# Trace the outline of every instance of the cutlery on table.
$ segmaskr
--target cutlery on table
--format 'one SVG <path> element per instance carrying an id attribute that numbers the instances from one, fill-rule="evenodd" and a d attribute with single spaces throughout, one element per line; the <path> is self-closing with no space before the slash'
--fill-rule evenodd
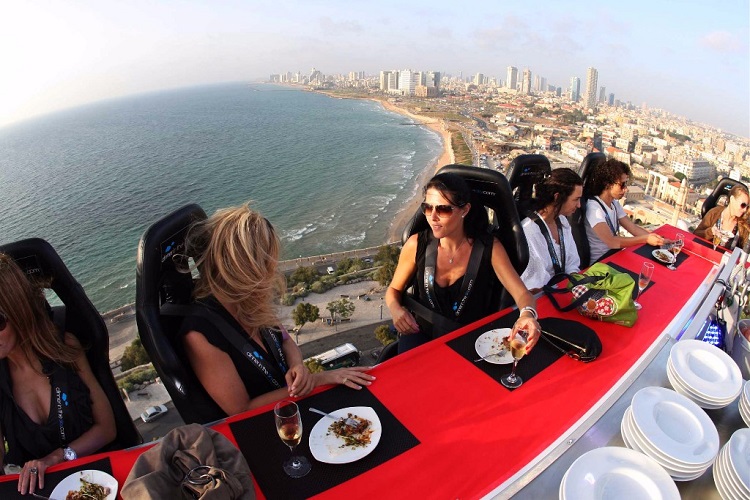
<path id="1" fill-rule="evenodd" d="M 321 415 L 326 416 L 331 419 L 332 419 L 337 421 L 341 419 L 330 414 L 312 407 L 308 409 L 311 410 L 310 411 Z M 359 426 L 359 422 L 349 417 L 347 417 L 344 421 L 345 424 L 351 427 L 355 428 Z"/>
<path id="2" fill-rule="evenodd" d="M 482 361 L 494 356 L 501 355 L 505 352 L 507 351 L 504 348 L 500 350 L 495 352 L 490 353 L 482 357 L 478 358 L 472 361 L 475 363 Z"/>

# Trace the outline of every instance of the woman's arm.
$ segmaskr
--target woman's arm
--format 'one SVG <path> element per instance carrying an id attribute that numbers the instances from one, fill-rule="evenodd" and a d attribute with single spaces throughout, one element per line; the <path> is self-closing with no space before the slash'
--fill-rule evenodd
<path id="1" fill-rule="evenodd" d="M 214 401 L 218 404 L 225 413 L 230 416 L 288 397 L 288 388 L 280 388 L 251 399 L 246 390 L 244 384 L 229 355 L 209 342 L 203 334 L 197 331 L 190 331 L 185 336 L 183 341 L 186 353 L 191 366 L 201 384 Z"/>
<path id="2" fill-rule="evenodd" d="M 695 235 L 708 240 L 711 240 L 713 236 L 713 232 L 712 230 L 717 221 L 719 217 L 713 214 L 720 214 L 724 207 L 717 207 L 720 209 L 716 211 L 716 207 L 708 211 L 701 221 L 698 226 L 694 231 Z"/>
<path id="3" fill-rule="evenodd" d="M 651 234 L 649 231 L 635 224 L 629 217 L 625 216 L 619 219 L 620 225 L 631 234 L 634 236 L 642 236 Z"/>
<path id="4" fill-rule="evenodd" d="M 494 271 L 505 289 L 511 294 L 519 310 L 528 307 L 536 310 L 536 303 L 534 297 L 525 286 L 513 267 L 503 246 L 498 239 L 493 239 L 492 256 L 491 260 Z M 535 318 L 533 313 L 527 310 L 522 312 L 513 328 L 514 333 L 519 330 L 523 330 L 527 332 L 527 347 L 526 351 L 530 352 L 538 340 L 541 334 L 541 330 Z"/>
<path id="5" fill-rule="evenodd" d="M 608 225 L 603 222 L 599 223 L 592 227 L 593 231 L 601 241 L 605 243 L 610 249 L 618 249 L 646 243 L 653 246 L 659 246 L 664 244 L 664 240 L 660 235 L 646 231 L 646 230 L 637 226 L 628 219 L 629 223 L 636 228 L 645 233 L 637 236 L 627 237 L 617 236 L 613 235 Z M 623 227 L 630 232 L 630 228 L 623 224 Z"/>
<path id="6" fill-rule="evenodd" d="M 308 369 L 303 363 L 303 359 L 301 351 L 297 345 L 286 332 L 284 332 L 282 344 L 282 349 L 289 367 L 285 377 L 287 384 L 289 395 L 292 397 L 301 397 L 306 395 L 315 388 L 315 384 L 312 375 Z"/>
<path id="7" fill-rule="evenodd" d="M 404 334 L 419 332 L 419 327 L 416 321 L 409 311 L 402 306 L 401 298 L 404 291 L 411 281 L 417 270 L 416 261 L 416 256 L 418 235 L 411 236 L 403 247 L 399 257 L 399 261 L 390 284 L 386 292 L 385 300 L 392 317 L 394 325 L 398 332 Z"/>
<path id="8" fill-rule="evenodd" d="M 76 361 L 79 376 L 89 390 L 92 405 L 93 425 L 79 437 L 68 444 L 76 453 L 78 457 L 89 455 L 97 451 L 115 439 L 117 433 L 112 409 L 107 397 L 93 373 L 83 350 L 77 338 L 70 333 L 66 333 L 64 339 L 66 344 L 77 348 L 81 351 Z M 23 494 L 44 488 L 44 476 L 47 468 L 60 463 L 64 461 L 63 448 L 58 448 L 43 458 L 25 463 L 19 478 L 19 491 Z M 30 474 L 31 468 L 36 468 L 38 472 L 34 474 Z"/>

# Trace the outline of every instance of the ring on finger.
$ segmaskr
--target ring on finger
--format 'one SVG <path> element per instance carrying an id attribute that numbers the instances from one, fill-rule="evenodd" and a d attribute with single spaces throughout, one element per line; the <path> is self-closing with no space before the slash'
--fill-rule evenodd
<path id="1" fill-rule="evenodd" d="M 344 377 L 342 383 L 345 384 L 347 383 L 348 379 L 347 377 Z"/>
<path id="2" fill-rule="evenodd" d="M 30 474 L 35 475 L 39 474 L 38 473 L 38 468 L 36 467 L 31 467 L 29 470 Z"/>

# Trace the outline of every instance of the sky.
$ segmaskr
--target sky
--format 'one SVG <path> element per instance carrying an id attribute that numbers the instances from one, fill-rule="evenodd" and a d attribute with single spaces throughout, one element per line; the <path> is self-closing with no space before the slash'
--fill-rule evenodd
<path id="1" fill-rule="evenodd" d="M 507 66 L 512 65 L 547 78 L 548 83 L 567 89 L 571 76 L 578 76 L 584 84 L 587 67 L 598 68 L 599 84 L 618 99 L 667 111 L 745 137 L 750 137 L 750 0 L 632 0 L 627 2 L 607 0 L 539 0 L 532 2 L 489 0 L 475 2 L 404 0 L 353 1 L 323 0 L 276 1 L 230 0 L 0 0 L 0 127 L 38 115 L 99 100 L 172 88 L 233 81 L 252 81 L 287 71 L 309 73 L 313 67 L 327 74 L 363 71 L 371 75 L 385 69 L 412 69 L 468 76 L 479 72 L 504 81 Z"/>

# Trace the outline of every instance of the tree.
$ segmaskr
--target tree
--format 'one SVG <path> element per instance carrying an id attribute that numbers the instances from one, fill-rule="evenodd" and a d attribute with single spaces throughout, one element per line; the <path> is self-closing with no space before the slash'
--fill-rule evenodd
<path id="1" fill-rule="evenodd" d="M 380 325 L 374 331 L 376 339 L 382 343 L 384 347 L 385 346 L 389 345 L 397 340 L 397 336 L 390 325 Z"/>
<path id="2" fill-rule="evenodd" d="M 331 320 L 335 325 L 335 319 L 336 315 L 337 315 L 343 318 L 349 318 L 353 313 L 355 309 L 355 305 L 349 299 L 345 298 L 341 298 L 341 299 L 329 302 L 326 307 L 331 315 Z"/>
<path id="3" fill-rule="evenodd" d="M 124 371 L 128 370 L 137 366 L 144 365 L 150 363 L 151 361 L 145 349 L 142 345 L 140 338 L 136 338 L 125 350 L 121 359 L 121 370 Z"/>
<path id="4" fill-rule="evenodd" d="M 312 323 L 320 318 L 320 311 L 318 307 L 312 304 L 305 302 L 300 302 L 292 312 L 292 319 L 298 327 L 297 332 L 303 327 L 305 323 L 310 322 Z"/>
<path id="5" fill-rule="evenodd" d="M 381 265 L 376 274 L 376 278 L 380 285 L 387 286 L 391 281 L 395 272 L 396 266 L 393 262 L 388 262 Z"/>
<path id="6" fill-rule="evenodd" d="M 686 175 L 684 173 L 680 172 L 676 172 L 673 176 L 680 181 L 681 181 L 686 178 Z"/>
<path id="7" fill-rule="evenodd" d="M 289 278 L 289 285 L 293 286 L 297 284 L 302 283 L 309 285 L 313 283 L 318 277 L 318 273 L 316 267 L 299 267 L 293 271 Z"/>

